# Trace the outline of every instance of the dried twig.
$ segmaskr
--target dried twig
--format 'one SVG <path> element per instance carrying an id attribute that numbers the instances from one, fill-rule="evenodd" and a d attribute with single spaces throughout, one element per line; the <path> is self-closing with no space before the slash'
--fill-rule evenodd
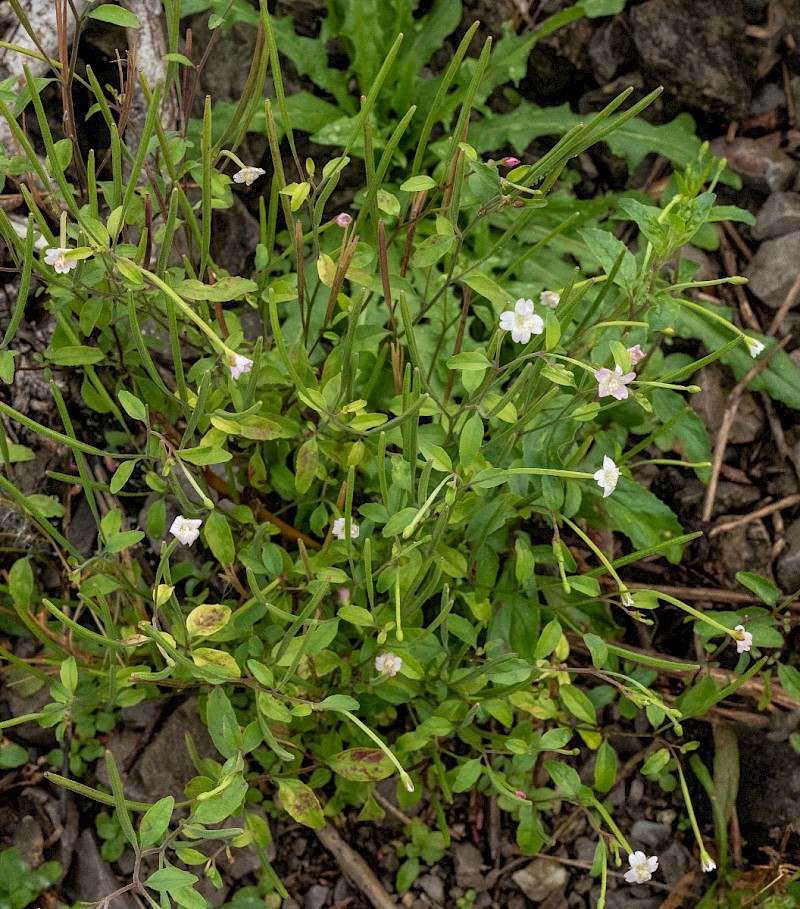
<path id="1" fill-rule="evenodd" d="M 347 879 L 363 893 L 376 909 L 396 909 L 396 904 L 394 900 L 387 892 L 364 858 L 349 846 L 329 823 L 323 828 L 314 831 L 322 844 L 334 857 L 338 866 Z"/>
<path id="2" fill-rule="evenodd" d="M 792 507 L 800 503 L 800 494 L 793 494 L 767 505 L 763 506 L 755 511 L 731 521 L 715 526 L 708 534 L 709 538 L 731 530 L 755 520 L 786 508 Z"/>
<path id="3" fill-rule="evenodd" d="M 742 397 L 749 383 L 768 366 L 774 356 L 787 344 L 792 336 L 788 335 L 757 361 L 753 367 L 731 391 L 721 425 L 718 434 L 713 456 L 711 477 L 707 488 L 702 516 L 702 520 L 706 523 L 710 521 L 723 458 L 729 435 Z"/>

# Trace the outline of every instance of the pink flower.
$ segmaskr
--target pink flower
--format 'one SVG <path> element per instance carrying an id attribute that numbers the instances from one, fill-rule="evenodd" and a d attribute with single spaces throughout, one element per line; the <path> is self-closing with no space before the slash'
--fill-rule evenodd
<path id="1" fill-rule="evenodd" d="M 339 227 L 343 229 L 347 227 L 351 224 L 353 220 L 351 216 L 347 212 L 342 212 L 337 215 L 333 220 L 335 224 Z"/>
<path id="2" fill-rule="evenodd" d="M 602 368 L 594 373 L 594 377 L 598 381 L 599 387 L 598 393 L 599 397 L 612 396 L 618 400 L 625 400 L 629 395 L 629 391 L 625 386 L 637 376 L 634 372 L 623 374 L 621 368 L 617 364 L 613 371 L 606 368 Z"/>
<path id="3" fill-rule="evenodd" d="M 640 345 L 638 344 L 626 349 L 630 357 L 631 365 L 635 365 L 643 359 L 646 355 L 641 349 Z"/>
<path id="4" fill-rule="evenodd" d="M 239 378 L 243 374 L 250 372 L 253 365 L 253 361 L 245 356 L 239 354 L 231 353 L 228 358 L 231 375 L 234 380 Z"/>
<path id="5" fill-rule="evenodd" d="M 732 635 L 736 643 L 737 653 L 749 652 L 752 645 L 752 634 L 746 631 L 742 625 L 736 625 Z"/>
<path id="6" fill-rule="evenodd" d="M 501 164 L 507 167 L 514 167 L 518 166 L 522 162 L 517 157 L 511 156 L 507 156 L 500 160 Z"/>
<path id="7" fill-rule="evenodd" d="M 518 798 L 525 800 L 527 799 L 527 796 L 525 792 L 521 790 L 518 789 L 514 791 L 514 795 Z"/>

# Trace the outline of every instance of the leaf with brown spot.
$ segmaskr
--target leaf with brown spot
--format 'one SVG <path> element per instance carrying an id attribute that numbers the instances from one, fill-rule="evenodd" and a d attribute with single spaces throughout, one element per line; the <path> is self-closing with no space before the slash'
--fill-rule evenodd
<path id="1" fill-rule="evenodd" d="M 337 774 L 351 781 L 364 782 L 373 782 L 382 780 L 390 776 L 394 771 L 393 764 L 385 754 L 380 749 L 358 748 L 351 748 L 329 758 L 327 763 Z"/>
<path id="2" fill-rule="evenodd" d="M 281 804 L 288 814 L 299 823 L 312 828 L 320 828 L 325 827 L 325 822 L 320 804 L 313 790 L 300 780 L 292 779 L 278 780 L 277 782 Z"/>

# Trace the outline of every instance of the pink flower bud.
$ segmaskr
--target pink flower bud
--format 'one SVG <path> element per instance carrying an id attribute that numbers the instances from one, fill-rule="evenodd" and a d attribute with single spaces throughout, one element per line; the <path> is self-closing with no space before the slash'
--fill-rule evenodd
<path id="1" fill-rule="evenodd" d="M 516 200 L 511 203 L 512 207 L 516 208 L 520 208 L 524 206 L 524 200 L 519 199 L 521 200 Z"/>
<path id="2" fill-rule="evenodd" d="M 346 212 L 342 212 L 333 219 L 335 224 L 341 228 L 345 228 L 349 226 L 352 222 L 352 217 L 348 214 Z"/>
<path id="3" fill-rule="evenodd" d="M 516 157 L 512 156 L 508 156 L 501 159 L 500 163 L 507 167 L 514 167 L 518 166 L 522 162 Z"/>
<path id="4" fill-rule="evenodd" d="M 527 794 L 523 791 L 518 789 L 514 791 L 515 796 L 521 799 L 527 799 Z"/>

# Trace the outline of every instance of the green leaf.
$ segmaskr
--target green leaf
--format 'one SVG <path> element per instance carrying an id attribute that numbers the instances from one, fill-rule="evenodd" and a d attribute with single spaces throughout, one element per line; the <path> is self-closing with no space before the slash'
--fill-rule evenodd
<path id="1" fill-rule="evenodd" d="M 312 436 L 298 449 L 295 468 L 295 486 L 298 493 L 302 495 L 308 491 L 314 479 L 319 461 L 319 452 L 316 437 Z"/>
<path id="2" fill-rule="evenodd" d="M 123 28 L 139 28 L 140 24 L 138 18 L 132 13 L 125 9 L 115 5 L 109 4 L 103 4 L 87 14 L 89 17 L 99 21 L 119 26 Z"/>
<path id="3" fill-rule="evenodd" d="M 233 656 L 226 652 L 217 649 L 207 648 L 199 648 L 191 652 L 192 658 L 198 667 L 211 667 L 215 672 L 215 676 L 220 675 L 231 678 L 239 678 L 241 675 L 241 671 Z"/>
<path id="4" fill-rule="evenodd" d="M 203 283 L 196 279 L 188 279 L 181 282 L 175 287 L 176 292 L 187 299 L 195 301 L 226 302 L 241 299 L 248 294 L 258 292 L 258 286 L 254 281 L 239 277 L 222 277 L 213 285 Z"/>
<path id="5" fill-rule="evenodd" d="M 175 453 L 180 459 L 196 466 L 207 466 L 227 462 L 232 459 L 232 454 L 226 450 L 213 446 L 203 446 L 189 449 L 181 449 Z"/>
<path id="6" fill-rule="evenodd" d="M 603 741 L 597 750 L 594 777 L 594 788 L 600 792 L 607 792 L 615 785 L 618 765 L 617 755 L 615 751 L 607 741 Z"/>
<path id="7" fill-rule="evenodd" d="M 237 774 L 228 781 L 224 788 L 212 794 L 202 793 L 197 797 L 199 803 L 194 810 L 193 817 L 195 821 L 204 825 L 221 823 L 239 813 L 248 788 L 247 781 Z"/>
<path id="8" fill-rule="evenodd" d="M 425 175 L 418 175 L 407 180 L 399 186 L 401 191 L 410 192 L 416 192 L 424 190 L 429 190 L 434 188 L 438 185 L 435 180 L 429 176 Z"/>
<path id="9" fill-rule="evenodd" d="M 204 527 L 205 540 L 214 555 L 223 566 L 229 567 L 234 564 L 236 553 L 231 529 L 226 517 L 219 510 L 215 509 L 209 515 Z"/>
<path id="10" fill-rule="evenodd" d="M 483 767 L 481 759 L 474 758 L 466 761 L 460 766 L 452 785 L 453 791 L 459 793 L 468 791 L 473 789 L 481 775 Z"/>
<path id="11" fill-rule="evenodd" d="M 779 590 L 772 582 L 765 578 L 754 573 L 748 572 L 737 572 L 736 577 L 737 581 L 761 598 L 766 603 L 773 608 L 776 605 L 779 594 Z"/>
<path id="12" fill-rule="evenodd" d="M 61 663 L 60 670 L 60 680 L 65 689 L 72 694 L 76 692 L 78 681 L 78 673 L 76 660 L 72 655 Z"/>
<path id="13" fill-rule="evenodd" d="M 351 624 L 361 627 L 370 627 L 374 625 L 375 621 L 371 614 L 367 609 L 351 604 L 347 604 L 339 609 L 338 616 Z"/>
<path id="14" fill-rule="evenodd" d="M 122 490 L 127 483 L 134 471 L 138 462 L 135 460 L 128 460 L 120 463 L 112 476 L 109 485 L 110 492 L 115 495 Z"/>
<path id="15" fill-rule="evenodd" d="M 32 603 L 34 591 L 34 582 L 32 568 L 28 558 L 22 558 L 15 561 L 8 573 L 8 589 L 15 606 L 24 609 L 28 609 Z"/>
<path id="16" fill-rule="evenodd" d="M 172 796 L 168 796 L 156 802 L 144 815 L 141 822 L 139 836 L 141 847 L 146 849 L 156 845 L 168 828 L 174 807 L 175 801 Z"/>
<path id="17" fill-rule="evenodd" d="M 143 402 L 123 388 L 118 395 L 118 399 L 121 405 L 128 415 L 137 420 L 144 423 L 147 419 L 147 409 Z"/>
<path id="18" fill-rule="evenodd" d="M 358 701 L 349 696 L 340 694 L 328 696 L 314 707 L 315 710 L 344 710 L 351 711 L 359 709 L 360 705 Z"/>
<path id="19" fill-rule="evenodd" d="M 0 769 L 10 769 L 19 767 L 25 765 L 28 761 L 28 753 L 26 749 L 15 743 L 10 743 L 0 747 Z"/>
<path id="20" fill-rule="evenodd" d="M 193 609 L 186 618 L 186 630 L 189 638 L 210 636 L 224 628 L 231 616 L 231 609 L 227 605 L 211 604 L 201 604 Z"/>
<path id="21" fill-rule="evenodd" d="M 327 758 L 328 764 L 334 772 L 346 779 L 358 782 L 375 782 L 391 776 L 394 771 L 394 766 L 385 753 L 379 749 L 363 748 L 352 748 Z"/>
<path id="22" fill-rule="evenodd" d="M 455 369 L 465 371 L 482 371 L 492 366 L 491 362 L 482 351 L 471 351 L 457 354 L 451 357 L 447 361 L 447 365 L 449 369 Z"/>
<path id="23" fill-rule="evenodd" d="M 411 265 L 414 268 L 426 268 L 433 265 L 452 249 L 456 241 L 454 236 L 444 235 L 434 235 L 423 241 L 415 250 L 412 256 Z"/>
<path id="24" fill-rule="evenodd" d="M 146 886 L 160 892 L 167 892 L 176 888 L 180 888 L 193 885 L 199 880 L 197 876 L 189 872 L 170 866 L 155 871 L 145 882 Z"/>
<path id="25" fill-rule="evenodd" d="M 299 823 L 312 828 L 321 828 L 325 826 L 325 822 L 321 807 L 315 794 L 311 788 L 301 781 L 296 779 L 277 779 L 279 797 L 283 807 L 290 816 Z"/>
<path id="26" fill-rule="evenodd" d="M 105 358 L 105 353 L 100 349 L 83 345 L 66 345 L 48 352 L 47 356 L 51 363 L 62 366 L 83 366 L 96 364 Z"/>
<path id="27" fill-rule="evenodd" d="M 665 748 L 661 748 L 651 755 L 650 755 L 641 768 L 641 773 L 645 775 L 656 775 L 668 764 L 671 756 L 669 750 Z"/>
<path id="28" fill-rule="evenodd" d="M 612 495 L 604 499 L 604 504 L 615 526 L 631 540 L 635 549 L 644 549 L 660 544 L 682 534 L 682 528 L 672 510 L 651 492 L 639 484 L 631 482 L 622 477 Z M 671 563 L 675 564 L 680 560 L 681 550 L 679 546 L 665 547 L 664 554 Z"/>
<path id="29" fill-rule="evenodd" d="M 596 712 L 594 706 L 587 696 L 579 689 L 572 685 L 561 685 L 559 689 L 559 694 L 564 705 L 574 716 L 592 725 L 596 725 Z"/>
<path id="30" fill-rule="evenodd" d="M 778 664 L 778 675 L 781 684 L 786 693 L 796 701 L 800 702 L 800 672 L 794 667 L 782 664 Z"/>
<path id="31" fill-rule="evenodd" d="M 546 760 L 542 763 L 555 784 L 562 789 L 565 794 L 570 797 L 575 797 L 580 789 L 581 785 L 580 777 L 575 769 L 563 763 L 551 760 Z"/>
<path id="32" fill-rule="evenodd" d="M 542 630 L 534 652 L 534 659 L 543 659 L 549 656 L 555 649 L 561 639 L 562 631 L 561 625 L 557 619 L 553 619 Z"/>

